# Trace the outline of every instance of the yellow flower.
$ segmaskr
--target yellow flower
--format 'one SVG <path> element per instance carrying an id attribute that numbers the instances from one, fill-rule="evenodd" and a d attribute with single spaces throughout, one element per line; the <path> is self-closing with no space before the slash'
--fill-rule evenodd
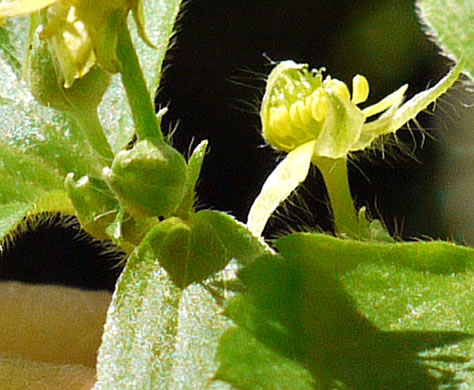
<path id="1" fill-rule="evenodd" d="M 115 73 L 119 71 L 119 66 L 116 55 L 118 35 L 126 22 L 129 11 L 132 10 L 140 35 L 145 42 L 152 46 L 146 37 L 144 30 L 144 17 L 142 0 L 8 0 L 0 3 L 0 20 L 6 18 L 27 15 L 40 10 L 46 10 L 47 22 L 42 31 L 41 37 L 51 43 L 52 49 L 61 69 L 65 87 L 70 87 L 76 79 L 83 77 L 92 67 L 96 63 L 108 72 Z"/>
<path id="2" fill-rule="evenodd" d="M 260 235 L 268 219 L 273 212 L 307 176 L 311 162 L 315 164 L 323 173 L 331 199 L 338 189 L 329 188 L 327 177 L 336 166 L 341 169 L 350 153 L 363 150 L 371 146 L 374 140 L 382 135 L 394 133 L 447 90 L 457 79 L 463 68 L 463 64 L 459 65 L 432 88 L 417 95 L 402 105 L 407 85 L 403 86 L 374 105 L 362 109 L 357 106 L 368 98 L 369 84 L 364 76 L 356 75 L 352 83 L 352 97 L 346 84 L 329 76 L 323 77 L 323 70 L 309 70 L 306 64 L 297 64 L 292 61 L 283 61 L 274 68 L 269 77 L 261 109 L 262 130 L 265 141 L 274 148 L 288 153 L 287 157 L 279 164 L 268 178 L 249 212 L 247 225 L 256 235 Z M 378 119 L 368 122 L 367 119 L 379 113 Z"/>
<path id="3" fill-rule="evenodd" d="M 356 105 L 367 100 L 370 85 L 364 76 L 356 75 L 353 80 L 353 92 L 352 99 L 347 84 L 328 76 L 323 80 L 323 70 L 308 70 L 307 66 L 289 61 L 284 61 L 275 67 L 269 77 L 261 111 L 263 134 L 265 141 L 278 150 L 290 152 L 306 142 L 316 141 L 314 153 L 321 156 L 332 158 L 344 157 L 350 152 L 364 149 L 375 138 L 392 126 L 388 126 L 403 98 L 407 85 L 403 86 L 377 104 L 362 110 Z M 387 110 L 386 114 L 370 124 L 366 123 L 366 118 Z"/>

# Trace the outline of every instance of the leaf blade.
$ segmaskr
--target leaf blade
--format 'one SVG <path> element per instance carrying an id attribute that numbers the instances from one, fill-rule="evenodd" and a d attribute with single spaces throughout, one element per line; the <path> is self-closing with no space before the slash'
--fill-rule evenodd
<path id="1" fill-rule="evenodd" d="M 427 32 L 442 50 L 444 54 L 453 59 L 458 63 L 463 59 L 466 63 L 466 72 L 473 81 L 474 79 L 474 6 L 473 1 L 455 0 L 417 0 L 417 6 L 419 15 L 423 22 L 427 27 Z"/>

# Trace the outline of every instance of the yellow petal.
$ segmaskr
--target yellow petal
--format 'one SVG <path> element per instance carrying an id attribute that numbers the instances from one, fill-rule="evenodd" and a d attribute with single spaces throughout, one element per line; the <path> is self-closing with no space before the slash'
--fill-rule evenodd
<path id="1" fill-rule="evenodd" d="M 328 108 L 324 124 L 318 136 L 314 151 L 315 155 L 334 159 L 345 158 L 350 151 L 354 143 L 359 139 L 365 118 L 361 110 L 350 100 L 344 95 L 334 94 L 329 91 L 326 95 L 328 100 L 327 105 Z"/>
<path id="2" fill-rule="evenodd" d="M 329 102 L 327 97 L 323 89 L 318 89 L 310 96 L 311 100 L 311 110 L 312 116 L 316 121 L 320 122 L 326 119 L 327 114 L 329 109 Z"/>
<path id="3" fill-rule="evenodd" d="M 416 95 L 401 106 L 394 116 L 391 125 L 391 131 L 396 131 L 397 130 L 410 120 L 414 119 L 420 112 L 427 108 L 430 104 L 434 102 L 450 88 L 457 80 L 462 72 L 465 68 L 465 64 L 462 60 L 444 77 L 435 85 L 431 88 Z"/>
<path id="4" fill-rule="evenodd" d="M 4 18 L 22 16 L 27 15 L 31 13 L 39 10 L 57 2 L 59 0 L 11 0 L 9 1 L 5 1 L 0 3 L 0 18 Z"/>
<path id="5" fill-rule="evenodd" d="M 386 97 L 377 103 L 366 108 L 362 110 L 362 111 L 366 118 L 373 115 L 377 114 L 386 110 L 392 106 L 399 104 L 402 99 L 404 94 L 408 87 L 407 83 L 397 90 Z"/>
<path id="6" fill-rule="evenodd" d="M 268 220 L 277 207 L 285 200 L 308 175 L 313 149 L 316 141 L 310 141 L 298 147 L 289 153 L 285 159 L 281 162 L 269 176 L 264 184 L 260 193 L 257 197 L 251 208 L 248 216 L 247 227 L 255 236 L 260 236 Z"/>

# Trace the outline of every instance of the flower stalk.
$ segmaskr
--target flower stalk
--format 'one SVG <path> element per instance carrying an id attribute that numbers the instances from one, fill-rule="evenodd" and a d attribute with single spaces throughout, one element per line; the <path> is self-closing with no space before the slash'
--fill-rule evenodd
<path id="1" fill-rule="evenodd" d="M 359 225 L 357 214 L 350 191 L 348 176 L 347 159 L 343 158 L 339 159 L 331 159 L 323 157 L 313 157 L 312 162 L 320 171 L 323 177 L 327 190 L 332 210 L 336 231 L 338 235 L 356 238 L 360 238 L 363 233 L 363 226 Z"/>
<path id="2" fill-rule="evenodd" d="M 104 160 L 104 164 L 109 164 L 113 159 L 114 155 L 106 137 L 98 116 L 97 110 L 90 110 L 88 111 L 70 111 L 69 113 L 73 118 L 92 147 Z"/>
<path id="3" fill-rule="evenodd" d="M 119 34 L 117 55 L 120 65 L 120 72 L 123 84 L 125 88 L 131 109 L 135 125 L 136 132 L 138 140 L 150 139 L 155 142 L 162 143 L 164 142 L 158 120 L 155 114 L 154 105 L 147 87 L 141 67 L 128 28 L 126 24 Z"/>

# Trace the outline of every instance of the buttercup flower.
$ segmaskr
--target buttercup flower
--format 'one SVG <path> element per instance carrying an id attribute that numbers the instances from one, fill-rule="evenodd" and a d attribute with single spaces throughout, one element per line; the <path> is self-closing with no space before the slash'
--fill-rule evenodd
<path id="1" fill-rule="evenodd" d="M 403 86 L 374 105 L 362 109 L 357 106 L 367 100 L 370 85 L 364 76 L 356 75 L 352 82 L 352 97 L 346 84 L 329 76 L 323 77 L 323 70 L 309 70 L 306 64 L 297 64 L 292 61 L 283 61 L 274 68 L 269 77 L 261 108 L 261 116 L 263 135 L 266 142 L 277 150 L 287 152 L 288 156 L 281 162 L 267 179 L 249 213 L 247 225 L 254 234 L 260 235 L 268 219 L 273 212 L 307 176 L 311 162 L 315 164 L 322 172 L 329 194 L 338 230 L 347 230 L 354 235 L 358 235 L 357 215 L 348 216 L 348 210 L 342 211 L 344 224 L 351 225 L 348 229 L 340 228 L 340 208 L 354 209 L 348 188 L 347 173 L 347 159 L 350 153 L 364 150 L 370 147 L 374 140 L 383 135 L 394 133 L 447 90 L 457 79 L 463 68 L 461 63 L 432 88 L 420 93 L 402 105 L 407 85 Z M 377 119 L 368 122 L 369 118 L 380 113 Z M 352 204 L 345 206 L 341 204 L 348 201 Z"/>
<path id="2" fill-rule="evenodd" d="M 108 72 L 115 73 L 119 71 L 119 67 L 116 55 L 118 35 L 126 22 L 129 11 L 132 10 L 141 37 L 147 44 L 152 45 L 146 37 L 144 29 L 144 16 L 142 0 L 8 0 L 0 3 L 0 20 L 5 18 L 28 15 L 36 11 L 47 10 L 47 21 L 41 34 L 42 39 L 46 39 L 50 42 L 61 69 L 65 87 L 70 87 L 76 79 L 83 77 L 92 67 L 96 63 Z"/>

